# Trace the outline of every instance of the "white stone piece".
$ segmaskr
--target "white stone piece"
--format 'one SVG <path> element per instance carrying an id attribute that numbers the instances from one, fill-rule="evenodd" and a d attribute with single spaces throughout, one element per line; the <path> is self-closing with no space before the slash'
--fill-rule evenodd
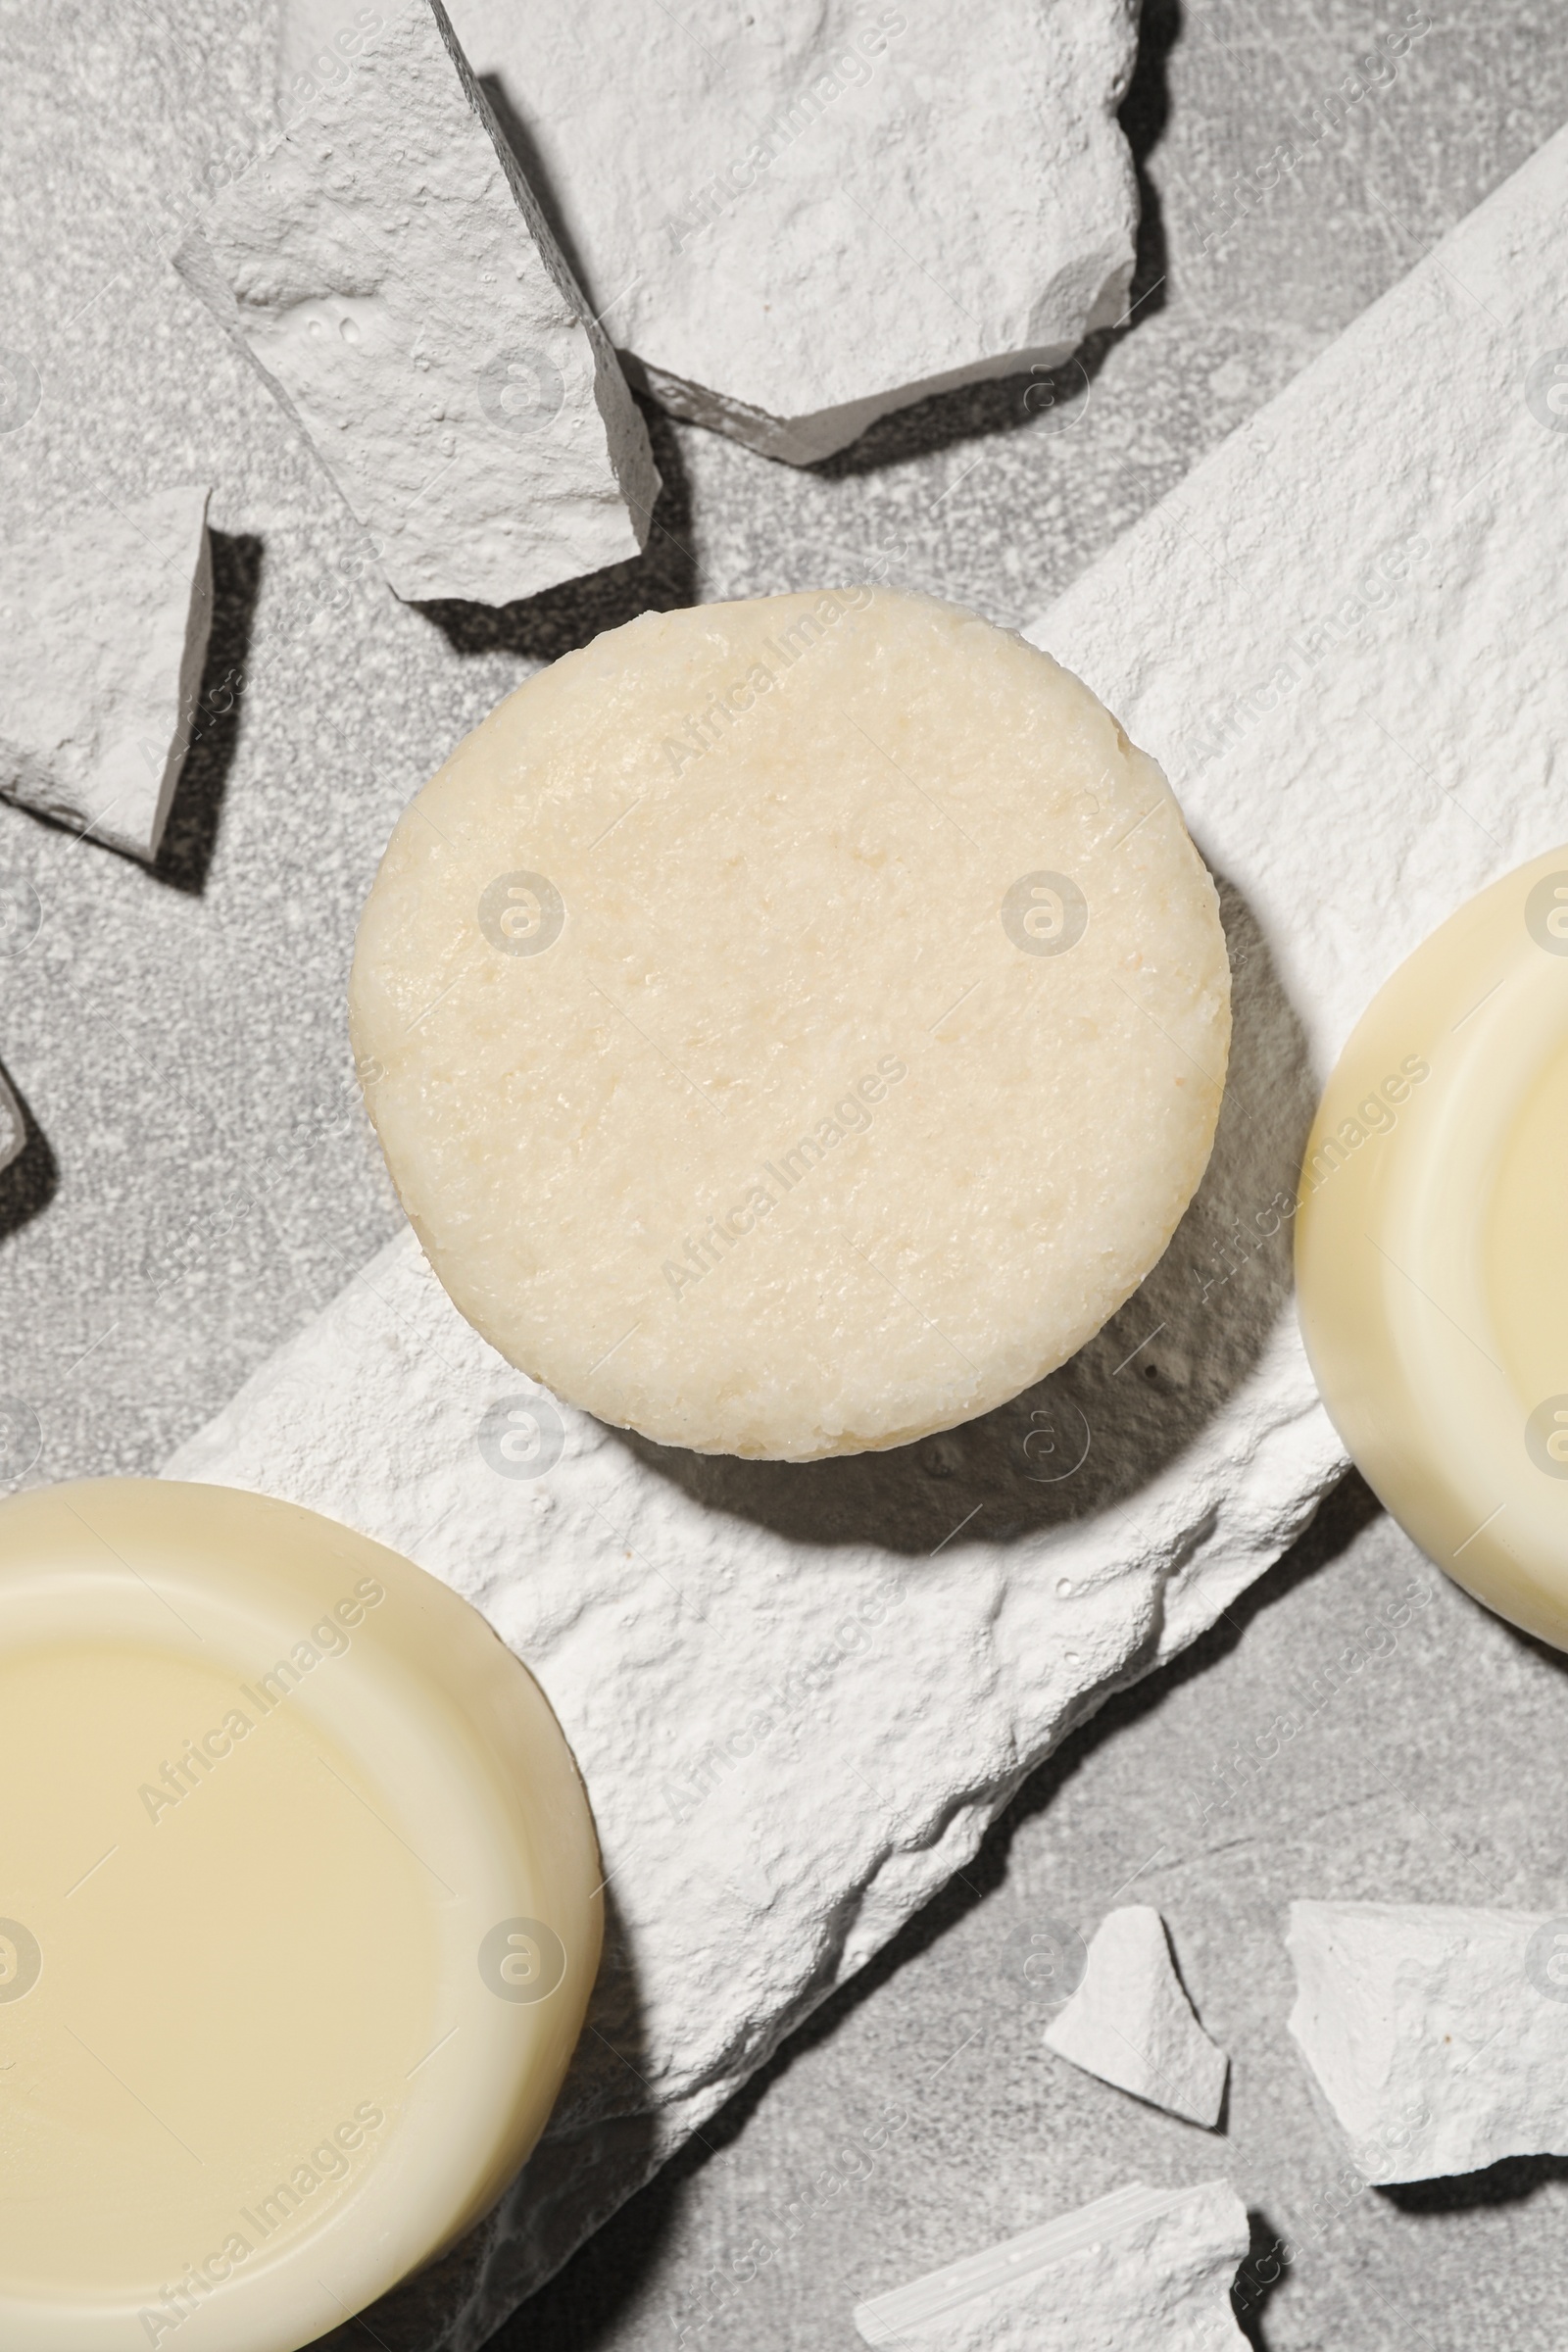
<path id="1" fill-rule="evenodd" d="M 22 1154 L 25 1143 L 25 1133 L 24 1119 L 14 1093 L 4 1075 L 0 1072 L 0 1172 Z"/>
<path id="2" fill-rule="evenodd" d="M 1166 765 L 1210 865 L 1230 881 L 1235 1024 L 1228 1097 L 1206 1180 L 1164 1259 L 1111 1327 L 1039 1392 L 928 1446 L 816 1466 L 730 1465 L 639 1446 L 553 1405 L 479 1345 L 403 1236 L 311 1328 L 285 1346 L 170 1468 L 275 1493 L 330 1512 L 402 1548 L 475 1599 L 540 1677 L 586 1773 L 618 1922 L 593 2020 L 555 2127 L 462 2265 L 407 2290 L 421 2343 L 467 2352 L 971 1852 L 1021 1778 L 1106 1694 L 1180 1651 L 1284 1547 L 1343 1462 L 1289 1313 L 1290 1212 L 1316 1088 L 1365 1001 L 1422 933 L 1493 876 L 1562 837 L 1558 746 L 1568 740 L 1568 668 L 1559 658 L 1557 480 L 1568 455 L 1545 368 L 1564 364 L 1542 320 L 1568 311 L 1568 134 L 1560 134 L 1102 563 L 1034 630 Z"/>
<path id="3" fill-rule="evenodd" d="M 1133 267 L 1138 193 L 1116 112 L 1133 64 L 1136 11 L 1127 0 L 1051 0 L 1041 9 L 991 12 L 804 0 L 754 12 L 711 0 L 668 10 L 658 0 L 455 0 L 451 15 L 588 296 L 638 381 L 673 413 L 724 430 L 765 454 L 803 465 L 847 445 L 879 416 L 940 389 L 1062 362 L 1091 330 L 1120 318 Z M 286 120 L 318 108 L 351 66 L 341 46 L 369 12 L 345 0 L 285 0 L 280 99 Z M 635 60 L 635 104 L 625 76 L 606 62 Z"/>
<path id="4" fill-rule="evenodd" d="M 6 540 L 0 561 L 0 792 L 145 860 L 155 858 L 188 744 L 212 619 L 212 570 L 205 488 L 179 487 L 71 518 L 49 533 L 29 529 Z"/>
<path id="5" fill-rule="evenodd" d="M 1105 1915 L 1089 1945 L 1084 1979 L 1043 2034 L 1048 2046 L 1087 2072 L 1156 2106 L 1211 2129 L 1219 2120 L 1228 2069 L 1227 2055 L 1203 2033 L 1175 1970 L 1163 1921 L 1153 1907 L 1133 1904 Z"/>
<path id="6" fill-rule="evenodd" d="M 249 355 L 311 441 L 352 510 L 369 531 L 393 589 L 407 599 L 463 598 L 498 606 L 640 553 L 660 486 L 645 429 L 606 336 L 592 318 L 459 50 L 438 0 L 389 0 L 357 48 L 353 69 L 217 200 L 176 254 L 176 266 Z"/>
<path id="7" fill-rule="evenodd" d="M 1288 2026 L 1350 2145 L 1351 2160 L 1372 2183 L 1404 2182 L 1476 2171 L 1511 2155 L 1568 2154 L 1568 1917 L 1438 1906 L 1298 1901 L 1291 1903 L 1288 1941 L 1298 1988 Z"/>
<path id="8" fill-rule="evenodd" d="M 1131 2184 L 1072 2213 L 856 2307 L 854 2324 L 867 2344 L 940 2347 L 940 2352 L 1173 2352 L 1173 2348 L 1246 2344 L 1231 2304 L 1230 2287 L 1250 2241 L 1247 2210 L 1228 2181 L 1218 2179 L 1174 2191 Z"/>

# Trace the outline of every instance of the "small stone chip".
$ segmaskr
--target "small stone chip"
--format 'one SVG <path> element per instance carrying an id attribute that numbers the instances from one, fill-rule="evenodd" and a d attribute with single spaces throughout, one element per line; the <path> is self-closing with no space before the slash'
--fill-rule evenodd
<path id="1" fill-rule="evenodd" d="M 1229 1040 L 1229 973 L 1215 892 L 1161 774 L 1079 681 L 1020 639 L 938 601 L 861 587 L 643 615 L 524 684 L 462 744 L 398 824 L 362 920 L 351 987 L 352 1027 L 388 1166 L 434 1269 L 464 1313 L 513 1364 L 601 1418 L 696 1450 L 799 1460 L 895 1446 L 980 1415 L 1045 1376 L 1097 1331 L 1157 1261 L 1202 1174 L 1215 1129 Z"/>
<path id="2" fill-rule="evenodd" d="M 1048 2047 L 1098 2078 L 1171 2113 L 1211 2129 L 1219 2121 L 1229 2060 L 1201 2029 L 1174 1967 L 1163 1920 L 1153 1907 L 1134 1904 L 1112 1911 L 1102 1922 L 1089 1946 L 1085 1978 L 1043 2034 Z"/>

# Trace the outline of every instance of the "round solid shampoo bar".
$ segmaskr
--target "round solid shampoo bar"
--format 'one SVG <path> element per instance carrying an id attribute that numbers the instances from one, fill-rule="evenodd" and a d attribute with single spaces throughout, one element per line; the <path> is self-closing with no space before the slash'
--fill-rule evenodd
<path id="1" fill-rule="evenodd" d="M 0 1503 L 0 1780 L 6 1791 L 0 1912 L 0 2342 L 8 2352 L 122 2352 L 172 2343 L 182 2352 L 288 2352 L 325 2335 L 456 2237 L 493 2202 L 543 2128 L 576 2038 L 600 1952 L 597 1847 L 576 1769 L 542 1692 L 473 1608 L 405 1559 L 311 1512 L 238 1492 L 168 1482 L 105 1481 L 29 1492 Z"/>
<path id="2" fill-rule="evenodd" d="M 369 1104 L 396 1187 L 434 1269 L 463 1313 L 512 1363 L 605 1420 L 696 1450 L 801 1459 L 892 1446 L 972 1418 L 1041 1379 L 1093 1335 L 1157 1261 L 1201 1176 L 1211 1147 L 1229 1049 L 1229 974 L 1215 893 L 1162 775 L 1080 681 L 1016 636 L 928 598 L 859 587 L 643 615 L 527 681 L 466 739 L 398 822 L 362 920 L 351 985 L 352 1025 Z"/>
<path id="3" fill-rule="evenodd" d="M 1354 1031 L 1329 1083 L 1307 1146 L 1296 1227 L 1300 1324 L 1314 1376 L 1341 1437 L 1381 1500 L 1435 1562 L 1503 1617 L 1568 1650 L 1568 1246 L 1564 1239 L 1565 1171 L 1568 1167 L 1568 847 L 1513 871 L 1461 907 L 1387 982 Z"/>

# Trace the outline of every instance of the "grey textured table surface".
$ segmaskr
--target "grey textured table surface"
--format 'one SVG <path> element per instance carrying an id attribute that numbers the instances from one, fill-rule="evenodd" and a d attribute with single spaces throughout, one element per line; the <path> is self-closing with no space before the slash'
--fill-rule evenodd
<path id="1" fill-rule="evenodd" d="M 0 1180 L 0 1480 L 152 1470 L 395 1229 L 391 1192 L 351 1095 L 341 1001 L 357 909 L 394 814 L 458 736 L 534 665 L 643 608 L 800 586 L 871 564 L 1014 624 L 1031 614 L 1568 117 L 1568 52 L 1557 8 L 1486 0 L 1431 9 L 1431 28 L 1322 137 L 1309 120 L 1380 37 L 1423 13 L 1290 0 L 1154 0 L 1126 115 L 1144 168 L 1145 224 L 1134 318 L 1062 374 L 1053 409 L 1014 379 L 891 418 L 848 456 L 798 474 L 697 431 L 654 424 L 668 492 L 645 562 L 500 615 L 400 607 L 359 558 L 359 535 L 314 462 L 166 265 L 181 217 L 269 128 L 274 24 L 266 7 L 7 3 L 0 11 L 0 343 L 37 369 L 37 407 L 0 435 L 0 514 L 7 523 L 187 479 L 212 480 L 220 599 L 203 723 L 156 874 L 0 805 L 0 1059 L 29 1110 L 28 1151 Z M 850 2346 L 853 2301 L 1136 2177 L 1165 2183 L 1228 2173 L 1257 2215 L 1248 2323 L 1271 2352 L 1558 2345 L 1568 2165 L 1542 2159 L 1413 2191 L 1357 2191 L 1317 2119 L 1288 2036 L 1282 1908 L 1293 1893 L 1568 1906 L 1557 1804 L 1568 1758 L 1568 1696 L 1559 1663 L 1482 1615 L 1421 1562 L 1351 1483 L 1305 1541 L 1194 1653 L 1109 1708 L 1034 1780 L 969 1871 L 497 2339 L 580 2352 L 688 2345 Z M 1129 1888 L 1163 1908 L 1203 2019 L 1236 2061 L 1224 2133 L 1213 2138 L 1126 2100 L 1050 2056 L 1021 1958 L 1044 1921 L 1094 1922 Z M 1270 167 L 1282 140 L 1304 152 L 1291 175 Z"/>

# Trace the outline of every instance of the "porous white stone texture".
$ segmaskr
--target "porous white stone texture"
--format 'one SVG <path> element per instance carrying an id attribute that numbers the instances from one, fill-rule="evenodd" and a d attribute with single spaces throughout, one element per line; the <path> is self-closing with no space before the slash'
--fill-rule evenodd
<path id="1" fill-rule="evenodd" d="M 1134 59 L 1136 11 L 1129 0 L 1050 0 L 1030 10 L 982 12 L 833 0 L 787 0 L 763 10 L 706 0 L 671 11 L 656 0 L 454 0 L 452 18 L 589 299 L 638 381 L 671 412 L 728 432 L 768 455 L 805 464 L 847 445 L 879 416 L 942 388 L 1061 363 L 1091 330 L 1120 318 L 1132 272 L 1138 205 L 1131 160 L 1115 116 Z M 280 93 L 285 119 L 338 80 L 361 9 L 348 0 L 285 0 Z"/>
<path id="2" fill-rule="evenodd" d="M 803 1467 L 696 1459 L 611 1432 L 528 1390 L 448 1304 L 405 1235 L 168 1466 L 314 1504 L 399 1547 L 474 1599 L 541 1678 L 584 1770 L 604 1847 L 614 1922 L 590 2026 L 552 2132 L 464 2257 L 405 2290 L 426 2342 L 468 2351 L 968 1855 L 1021 1778 L 1108 1693 L 1180 1651 L 1291 1541 L 1343 1459 L 1309 1378 L 1289 1303 L 1290 1211 L 1318 1077 L 1373 991 L 1419 937 L 1489 878 L 1560 837 L 1568 678 L 1558 641 L 1561 497 L 1568 443 L 1552 405 L 1553 318 L 1568 312 L 1568 134 L 1559 135 L 1100 564 L 1030 632 L 1082 674 L 1167 769 L 1224 892 L 1235 974 L 1231 1076 L 1210 1171 L 1163 1261 L 1104 1333 L 1049 1383 L 980 1422 L 910 1450 Z"/>
<path id="3" fill-rule="evenodd" d="M 176 266 L 260 368 L 370 535 L 390 584 L 404 599 L 466 599 L 498 606 L 639 554 L 660 488 L 645 426 L 604 332 L 593 319 L 462 55 L 438 0 L 385 0 L 358 29 L 351 69 L 296 117 L 279 141 L 217 197 L 175 256 Z"/>
<path id="4" fill-rule="evenodd" d="M 1133 2184 L 856 2308 L 854 2319 L 860 2336 L 871 2345 L 935 2346 L 942 2352 L 1202 2352 L 1247 2342 L 1230 2302 L 1231 2283 L 1250 2243 L 1248 2211 L 1227 2180 L 1217 2180 L 1171 2191 Z"/>
<path id="5" fill-rule="evenodd" d="M 156 857 L 189 740 L 212 620 L 212 569 L 205 487 L 174 487 L 119 508 L 111 504 L 24 530 L 0 549 L 0 792 L 147 861 Z"/>
<path id="6" fill-rule="evenodd" d="M 1084 1979 L 1044 2032 L 1047 2046 L 1099 2079 L 1170 2112 L 1210 2129 L 1219 2121 L 1228 2068 L 1227 2057 L 1202 2030 L 1174 1967 L 1164 1922 L 1152 1906 L 1130 1904 L 1106 1915 L 1089 1943 Z"/>
<path id="7" fill-rule="evenodd" d="M 1288 2025 L 1348 2143 L 1353 2163 L 1372 2183 L 1403 2182 L 1478 2171 L 1511 2155 L 1568 2154 L 1568 1917 L 1441 1906 L 1304 1901 L 1292 1903 L 1287 1939 L 1298 1987 Z"/>
<path id="8" fill-rule="evenodd" d="M 0 1170 L 4 1170 L 21 1154 L 25 1143 L 24 1125 L 19 1104 L 5 1075 L 0 1072 Z"/>

